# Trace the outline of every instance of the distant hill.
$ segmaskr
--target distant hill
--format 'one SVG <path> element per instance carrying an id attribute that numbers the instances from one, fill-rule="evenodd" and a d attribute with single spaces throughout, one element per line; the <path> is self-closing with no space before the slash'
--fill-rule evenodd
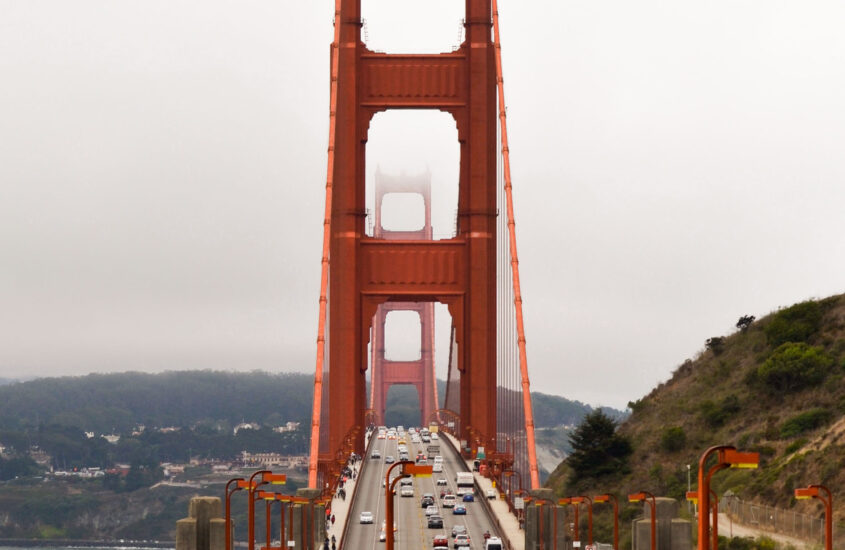
<path id="1" fill-rule="evenodd" d="M 289 421 L 309 423 L 314 377 L 303 374 L 238 373 L 203 371 L 185 371 L 150 374 L 133 372 L 114 374 L 93 374 L 79 377 L 43 378 L 0 388 L 0 429 L 23 429 L 41 424 L 57 424 L 104 433 L 127 433 L 139 424 L 154 426 L 190 426 L 202 421 L 223 422 L 234 425 L 243 421 L 277 425 Z"/>
<path id="2" fill-rule="evenodd" d="M 12 379 L 4 378 L 0 377 L 0 386 L 2 386 L 10 384 L 17 382 L 17 380 L 16 379 Z"/>
<path id="3" fill-rule="evenodd" d="M 244 421 L 277 426 L 289 420 L 309 424 L 312 404 L 313 376 L 299 373 L 273 374 L 262 372 L 241 373 L 204 371 L 175 371 L 157 374 L 131 372 L 56 378 L 43 378 L 0 387 L 0 429 L 24 430 L 42 425 L 58 424 L 101 433 L 128 433 L 141 423 L 149 427 L 192 426 L 198 423 L 221 423 L 232 426 Z M 537 428 L 553 428 L 578 423 L 592 408 L 588 405 L 549 394 L 533 393 L 532 398 Z M 419 404 L 415 389 L 410 386 L 394 386 L 387 396 L 387 419 L 390 424 L 414 425 L 419 422 Z M 438 380 L 439 396 L 445 396 L 445 381 Z M 623 412 L 607 409 L 612 416 L 621 417 Z"/>
<path id="4" fill-rule="evenodd" d="M 564 460 L 547 481 L 559 495 L 613 493 L 621 495 L 644 490 L 682 500 L 687 487 L 687 464 L 692 466 L 693 484 L 700 454 L 711 445 L 733 444 L 742 450 L 759 451 L 762 461 L 759 470 L 730 470 L 714 475 L 714 490 L 720 495 L 729 489 L 744 499 L 786 508 L 794 506 L 793 488 L 821 482 L 833 490 L 838 509 L 835 516 L 843 518 L 845 491 L 845 294 L 825 299 L 792 305 L 754 322 L 748 315 L 737 323 L 742 327 L 733 334 L 708 338 L 699 356 L 680 365 L 669 380 L 638 401 L 630 403 L 632 414 L 617 430 L 633 444 L 628 473 L 619 472 L 596 479 L 571 479 L 572 471 Z M 598 519 L 599 529 L 609 530 L 608 523 Z M 816 510 L 811 503 L 805 510 Z"/>

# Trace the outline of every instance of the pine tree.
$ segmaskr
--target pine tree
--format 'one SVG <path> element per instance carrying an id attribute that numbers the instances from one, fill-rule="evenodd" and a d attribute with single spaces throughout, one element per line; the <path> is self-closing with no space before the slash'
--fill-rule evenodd
<path id="1" fill-rule="evenodd" d="M 596 478 L 615 473 L 625 473 L 629 470 L 628 465 L 628 458 L 632 452 L 631 444 L 626 438 L 616 433 L 617 424 L 599 409 L 586 416 L 569 438 L 573 451 L 567 459 L 567 464 L 572 468 L 570 483 L 585 478 Z"/>

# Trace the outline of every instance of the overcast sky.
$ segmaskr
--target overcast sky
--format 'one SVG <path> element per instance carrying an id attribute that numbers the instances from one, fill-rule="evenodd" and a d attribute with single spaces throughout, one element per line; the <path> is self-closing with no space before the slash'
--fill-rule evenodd
<path id="1" fill-rule="evenodd" d="M 313 372 L 327 145 L 329 61 L 333 0 L 0 0 L 0 377 L 34 377 L 111 371 L 201 368 Z M 505 76 L 529 357 L 533 388 L 588 402 L 623 407 L 669 377 L 676 366 L 698 353 L 709 336 L 728 334 L 741 314 L 763 315 L 783 305 L 845 291 L 845 5 L 839 1 L 719 0 L 703 3 L 644 0 L 500 0 Z M 432 171 L 436 232 L 448 235 L 455 208 L 457 148 L 454 124 L 440 113 L 388 115 L 373 120 L 367 172 Z M 383 51 L 448 51 L 460 41 L 462 0 L 419 0 L 363 0 L 368 44 Z"/>

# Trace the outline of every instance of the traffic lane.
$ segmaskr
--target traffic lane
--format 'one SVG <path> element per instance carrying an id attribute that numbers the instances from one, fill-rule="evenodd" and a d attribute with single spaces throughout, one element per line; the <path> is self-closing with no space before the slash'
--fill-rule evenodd
<path id="1" fill-rule="evenodd" d="M 468 512 L 467 516 L 454 516 L 451 509 L 442 508 L 439 496 L 442 487 L 436 485 L 436 479 L 443 477 L 447 482 L 446 487 L 456 494 L 455 471 L 467 471 L 463 460 L 451 452 L 449 447 L 443 444 L 440 453 L 444 460 L 444 472 L 434 473 L 432 478 L 414 478 L 414 498 L 401 497 L 401 491 L 397 491 L 395 502 L 398 549 L 430 549 L 434 534 L 444 533 L 452 541 L 451 532 L 453 525 L 466 525 L 474 547 L 481 547 L 485 530 L 495 534 L 493 526 L 479 502 L 465 503 Z M 366 458 L 369 463 L 364 474 L 358 485 L 360 492 L 350 519 L 350 529 L 344 542 L 346 548 L 360 550 L 374 550 L 380 548 L 379 535 L 385 515 L 384 507 L 385 491 L 381 485 L 388 467 L 384 462 L 384 457 L 388 455 L 398 458 L 397 440 L 379 440 L 374 437 Z M 420 505 L 422 494 L 427 492 L 435 495 L 436 504 L 444 521 L 444 529 L 428 529 L 426 516 Z M 361 511 L 365 510 L 373 512 L 374 522 L 373 526 L 357 524 Z M 413 457 L 419 451 L 425 453 L 428 445 L 409 443 L 408 448 Z M 372 451 L 378 449 L 381 453 L 381 459 L 371 459 Z"/>

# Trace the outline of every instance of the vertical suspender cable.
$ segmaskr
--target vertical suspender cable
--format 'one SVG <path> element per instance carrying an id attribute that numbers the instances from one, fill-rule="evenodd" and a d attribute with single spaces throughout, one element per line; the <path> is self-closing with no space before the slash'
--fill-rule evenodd
<path id="1" fill-rule="evenodd" d="M 322 265 L 316 360 L 310 448 L 308 487 L 317 488 L 317 474 L 319 450 L 323 377 L 326 337 L 327 302 L 331 232 L 332 192 L 333 183 L 336 118 L 338 91 L 338 79 L 341 0 L 335 0 L 334 40 L 332 45 L 330 97 L 330 116 L 326 190 L 323 243 L 321 265 Z"/>
<path id="2" fill-rule="evenodd" d="M 508 143 L 500 39 L 497 0 L 492 0 L 497 79 L 499 102 L 499 113 L 502 141 L 502 149 L 510 249 L 511 264 L 513 276 L 514 300 L 516 312 L 519 358 L 521 375 L 523 406 L 524 411 L 531 484 L 532 489 L 540 488 L 539 475 L 536 454 L 534 424 L 530 393 L 530 385 L 527 367 L 527 358 L 517 253 Z"/>

